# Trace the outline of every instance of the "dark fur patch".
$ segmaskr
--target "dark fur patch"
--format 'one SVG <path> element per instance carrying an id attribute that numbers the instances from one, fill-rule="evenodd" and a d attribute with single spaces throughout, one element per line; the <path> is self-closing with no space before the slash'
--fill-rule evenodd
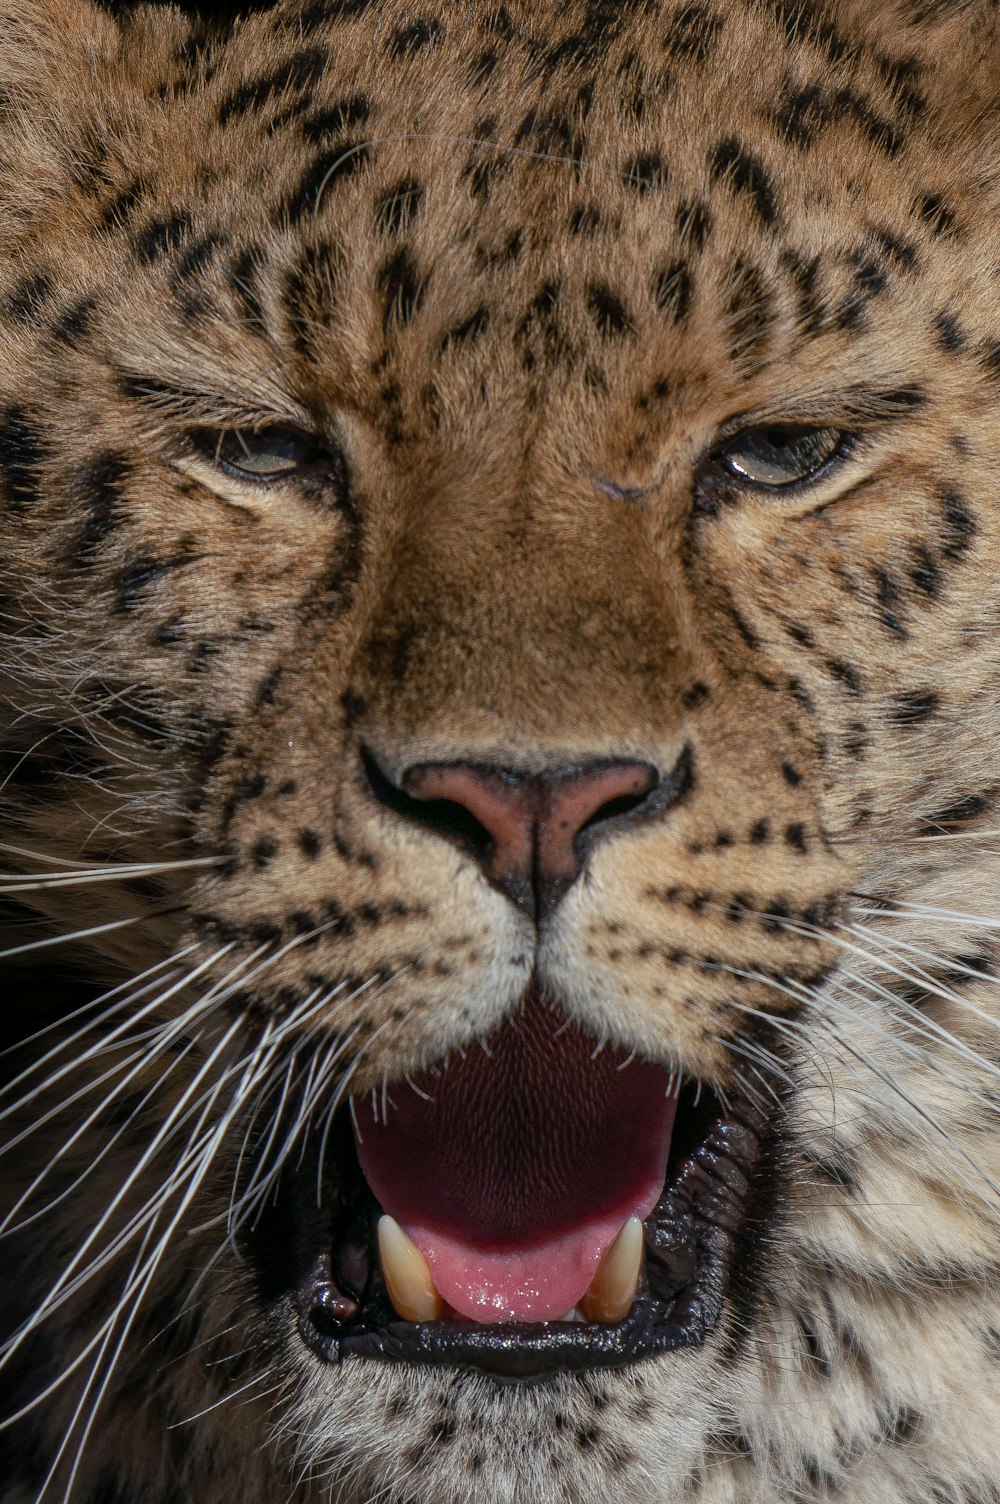
<path id="1" fill-rule="evenodd" d="M 383 322 L 387 328 L 394 323 L 404 326 L 410 322 L 420 305 L 425 285 L 408 249 L 404 246 L 383 264 L 378 275 L 377 284 L 383 299 Z"/>
<path id="2" fill-rule="evenodd" d="M 370 102 L 366 95 L 356 94 L 340 99 L 331 105 L 304 116 L 301 120 L 301 130 L 303 137 L 309 144 L 317 146 L 327 145 L 333 137 L 342 136 L 353 128 L 366 123 L 371 112 Z"/>
<path id="3" fill-rule="evenodd" d="M 226 96 L 220 105 L 218 115 L 219 124 L 225 126 L 251 113 L 257 113 L 286 93 L 303 91 L 314 87 L 322 76 L 329 57 L 324 48 L 310 47 L 294 55 L 262 77 L 243 84 Z"/>
<path id="4" fill-rule="evenodd" d="M 341 183 L 351 178 L 365 166 L 371 157 L 371 145 L 366 141 L 345 140 L 338 145 L 320 154 L 304 171 L 297 185 L 282 203 L 278 221 L 286 218 L 291 225 L 298 225 L 307 214 L 318 212 L 323 197 Z"/>
<path id="5" fill-rule="evenodd" d="M 0 412 L 0 497 L 11 510 L 20 512 L 36 504 L 40 498 L 40 471 L 49 454 L 49 442 L 39 419 L 19 405 L 12 405 Z"/>
<path id="6" fill-rule="evenodd" d="M 389 43 L 389 50 L 392 56 L 398 59 L 411 57 L 428 47 L 438 44 L 444 39 L 445 28 L 442 22 L 436 19 L 419 18 L 396 28 L 392 34 Z"/>
<path id="7" fill-rule="evenodd" d="M 621 299 L 604 283 L 592 284 L 587 293 L 587 303 L 588 309 L 600 334 L 606 338 L 621 338 L 635 333 L 635 325 Z"/>
<path id="8" fill-rule="evenodd" d="M 419 212 L 423 198 L 423 187 L 415 178 L 407 178 L 402 180 L 380 197 L 376 204 L 375 211 L 376 228 L 379 233 L 388 236 L 399 235 L 408 229 Z"/>
<path id="9" fill-rule="evenodd" d="M 657 308 L 675 325 L 679 326 L 684 322 L 690 309 L 693 295 L 693 284 L 689 267 L 684 260 L 676 260 L 654 274 L 653 295 Z"/>
<path id="10" fill-rule="evenodd" d="M 622 178 L 626 185 L 643 195 L 653 189 L 663 189 L 669 184 L 669 174 L 666 164 L 658 153 L 648 152 L 635 155 L 627 161 L 622 170 Z"/>
<path id="11" fill-rule="evenodd" d="M 90 461 L 74 484 L 77 501 L 85 517 L 84 524 L 72 551 L 72 562 L 78 565 L 87 564 L 93 559 L 102 544 L 116 529 L 121 519 L 121 507 L 123 487 L 131 468 L 125 456 L 114 451 L 106 451 Z"/>
<path id="12" fill-rule="evenodd" d="M 750 152 L 735 138 L 726 138 L 711 152 L 710 165 L 713 179 L 728 186 L 733 193 L 748 198 L 761 224 L 768 228 L 774 226 L 778 217 L 776 194 L 770 177 L 760 160 Z"/>
<path id="13" fill-rule="evenodd" d="M 723 18 L 716 13 L 709 4 L 693 3 L 683 6 L 670 21 L 664 39 L 666 50 L 669 58 L 703 64 L 714 50 L 725 23 Z"/>

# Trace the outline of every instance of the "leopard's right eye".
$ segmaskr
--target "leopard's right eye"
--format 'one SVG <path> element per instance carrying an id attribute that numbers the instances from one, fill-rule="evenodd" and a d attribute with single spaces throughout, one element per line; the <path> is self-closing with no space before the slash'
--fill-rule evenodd
<path id="1" fill-rule="evenodd" d="M 776 423 L 745 430 L 732 438 L 717 452 L 716 459 L 742 483 L 761 488 L 781 488 L 810 480 L 843 450 L 847 436 L 835 427 Z"/>
<path id="2" fill-rule="evenodd" d="M 191 437 L 201 456 L 213 465 L 238 480 L 269 483 L 292 476 L 322 461 L 327 454 L 320 442 L 312 435 L 288 425 L 273 424 L 257 429 L 232 428 L 199 430 Z"/>

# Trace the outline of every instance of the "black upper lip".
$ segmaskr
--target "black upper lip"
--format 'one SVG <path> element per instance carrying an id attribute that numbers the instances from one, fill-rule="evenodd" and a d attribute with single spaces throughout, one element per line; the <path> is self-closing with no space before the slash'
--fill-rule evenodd
<path id="1" fill-rule="evenodd" d="M 284 1175 L 277 1197 L 246 1235 L 265 1299 L 293 1312 L 300 1338 L 321 1361 L 338 1362 L 353 1357 L 479 1370 L 503 1381 L 538 1381 L 559 1372 L 619 1367 L 675 1349 L 702 1345 L 719 1325 L 728 1294 L 740 1306 L 750 1299 L 759 1263 L 761 1224 L 769 1218 L 774 1195 L 777 1125 L 746 1098 L 730 1097 L 725 1107 L 711 1092 L 686 1088 L 682 1095 L 664 1193 L 645 1222 L 645 1272 L 630 1315 L 616 1324 L 543 1322 L 482 1324 L 453 1320 L 416 1323 L 401 1321 L 388 1300 L 376 1252 L 375 1228 L 380 1210 L 358 1167 L 347 1111 L 338 1115 L 327 1151 L 322 1195 L 317 1202 L 315 1161 L 308 1152 L 301 1164 Z"/>

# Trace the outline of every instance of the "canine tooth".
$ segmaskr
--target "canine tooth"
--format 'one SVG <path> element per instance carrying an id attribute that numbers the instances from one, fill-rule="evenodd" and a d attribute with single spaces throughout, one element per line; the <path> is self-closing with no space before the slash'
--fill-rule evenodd
<path id="1" fill-rule="evenodd" d="M 593 1280 L 578 1305 L 586 1320 L 593 1322 L 610 1323 L 622 1320 L 631 1309 L 637 1292 L 643 1253 L 643 1226 L 638 1218 L 632 1217 L 626 1222 L 614 1242 L 604 1253 Z"/>
<path id="2" fill-rule="evenodd" d="M 425 1258 L 397 1221 L 389 1215 L 383 1215 L 378 1222 L 378 1239 L 382 1269 L 389 1297 L 397 1313 L 406 1321 L 421 1322 L 438 1319 L 445 1313 L 445 1303 L 435 1288 Z"/>

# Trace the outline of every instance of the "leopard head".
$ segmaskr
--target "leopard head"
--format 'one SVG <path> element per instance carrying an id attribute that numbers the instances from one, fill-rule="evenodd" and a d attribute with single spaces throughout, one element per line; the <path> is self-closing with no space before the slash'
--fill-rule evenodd
<path id="1" fill-rule="evenodd" d="M 127 1425 L 156 1442 L 158 1417 L 135 1415 L 128 1389 L 171 1341 L 206 1442 L 184 1475 L 204 1499 L 240 1484 L 266 1504 L 299 1476 L 304 1499 L 673 1500 L 745 1471 L 758 1444 L 793 1478 L 802 1448 L 773 1428 L 783 1356 L 825 1290 L 830 1332 L 848 1330 L 837 1294 L 893 1260 L 996 1256 L 995 1208 L 952 1184 L 956 1139 L 982 1131 L 968 1092 L 942 1088 L 935 1050 L 963 1049 L 983 1071 L 977 1018 L 961 996 L 990 970 L 983 944 L 940 975 L 947 912 L 964 915 L 987 877 L 995 783 L 997 338 L 987 71 L 996 35 L 985 6 L 723 4 L 413 5 L 397 0 L 284 0 L 223 23 L 164 6 L 4 3 L 0 420 L 2 658 L 12 944 L 61 1017 L 82 988 L 112 1002 L 61 1048 L 83 1054 L 87 1123 L 59 1132 L 53 1216 L 99 1219 L 92 1249 L 44 1284 L 36 1319 L 93 1345 L 97 1288 L 122 1352 L 66 1378 L 48 1435 L 76 1437 L 73 1404 L 104 1395 L 71 1479 L 154 1476 L 116 1458 Z M 857 1200 L 871 1168 L 916 1191 L 890 1230 Z M 112 1024 L 134 1055 L 106 1080 L 99 1045 Z M 859 1435 L 891 1386 L 873 1378 L 869 1400 L 840 1406 Z"/>

